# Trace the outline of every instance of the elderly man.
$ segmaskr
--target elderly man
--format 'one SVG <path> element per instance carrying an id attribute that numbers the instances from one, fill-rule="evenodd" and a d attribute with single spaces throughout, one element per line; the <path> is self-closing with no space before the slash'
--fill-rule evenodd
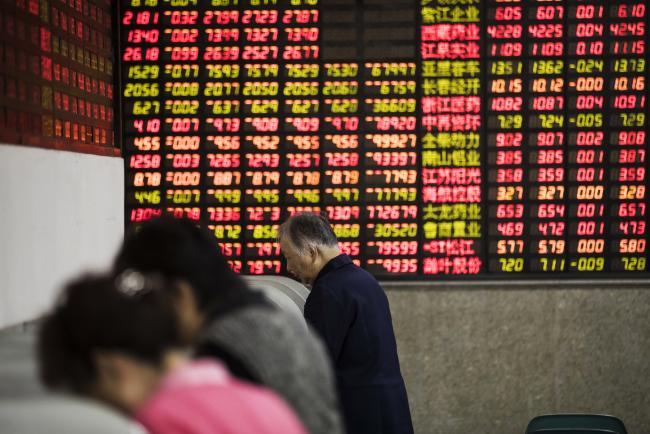
<path id="1" fill-rule="evenodd" d="M 306 213 L 293 216 L 280 226 L 279 239 L 281 250 L 287 261 L 288 271 L 305 283 L 313 286 L 306 302 L 304 313 L 306 319 L 322 337 L 329 351 L 335 371 L 348 434 L 412 434 L 413 430 L 407 395 L 400 369 L 388 300 L 383 290 L 372 275 L 353 264 L 350 257 L 340 252 L 336 236 L 327 220 L 319 215 Z"/>

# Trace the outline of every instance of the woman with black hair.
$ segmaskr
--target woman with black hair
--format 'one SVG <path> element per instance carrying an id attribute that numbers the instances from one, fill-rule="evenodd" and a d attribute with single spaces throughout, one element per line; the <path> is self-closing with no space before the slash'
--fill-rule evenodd
<path id="1" fill-rule="evenodd" d="M 232 378 L 222 364 L 214 360 L 191 361 L 185 353 L 169 298 L 190 290 L 186 284 L 173 285 L 158 276 L 148 276 L 134 270 L 126 270 L 115 279 L 104 277 L 86 277 L 68 286 L 51 314 L 46 317 L 40 329 L 38 341 L 38 354 L 40 375 L 45 385 L 53 389 L 68 391 L 100 400 L 135 418 L 152 434 L 209 434 L 223 432 L 305 434 L 304 428 L 294 413 L 280 398 L 270 391 Z"/>
<path id="2" fill-rule="evenodd" d="M 294 409 L 311 434 L 338 434 L 343 432 L 333 374 L 323 345 L 311 332 L 301 318 L 291 316 L 267 302 L 263 296 L 247 288 L 242 278 L 231 270 L 225 258 L 221 255 L 215 238 L 189 221 L 163 218 L 145 223 L 138 231 L 128 235 L 113 265 L 116 275 L 130 268 L 159 273 L 169 278 L 187 281 L 193 291 L 176 295 L 173 302 L 180 331 L 185 341 L 194 345 L 196 357 L 210 356 L 224 361 L 235 376 L 270 388 L 284 398 Z"/>

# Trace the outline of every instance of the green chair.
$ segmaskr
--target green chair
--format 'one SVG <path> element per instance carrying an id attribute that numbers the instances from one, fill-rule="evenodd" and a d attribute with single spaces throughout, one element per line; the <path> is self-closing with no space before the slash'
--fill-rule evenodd
<path id="1" fill-rule="evenodd" d="M 534 431 L 533 430 L 532 434 L 616 434 L 615 432 L 610 430 L 592 429 L 551 429 L 549 430 L 545 429 Z"/>
<path id="2" fill-rule="evenodd" d="M 551 414 L 536 417 L 530 421 L 526 430 L 526 434 L 627 434 L 626 428 L 621 420 L 613 416 L 606 415 L 584 414 Z"/>

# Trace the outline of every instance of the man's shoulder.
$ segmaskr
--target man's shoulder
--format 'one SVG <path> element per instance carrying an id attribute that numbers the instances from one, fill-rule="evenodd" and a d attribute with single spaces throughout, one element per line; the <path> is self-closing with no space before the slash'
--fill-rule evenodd
<path id="1" fill-rule="evenodd" d="M 339 294 L 353 293 L 370 287 L 373 288 L 381 289 L 380 285 L 373 275 L 356 265 L 351 263 L 332 271 L 320 277 L 314 284 L 312 290 L 320 291 L 328 293 Z"/>

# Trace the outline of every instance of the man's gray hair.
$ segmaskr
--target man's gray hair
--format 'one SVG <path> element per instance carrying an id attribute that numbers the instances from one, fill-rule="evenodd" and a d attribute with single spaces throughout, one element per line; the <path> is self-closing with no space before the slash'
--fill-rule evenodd
<path id="1" fill-rule="evenodd" d="M 278 232 L 278 240 L 285 238 L 289 239 L 299 254 L 303 255 L 309 253 L 309 248 L 329 247 L 334 247 L 338 246 L 338 241 L 330 224 L 324 216 L 318 214 L 306 212 L 292 216 L 279 227 Z"/>

